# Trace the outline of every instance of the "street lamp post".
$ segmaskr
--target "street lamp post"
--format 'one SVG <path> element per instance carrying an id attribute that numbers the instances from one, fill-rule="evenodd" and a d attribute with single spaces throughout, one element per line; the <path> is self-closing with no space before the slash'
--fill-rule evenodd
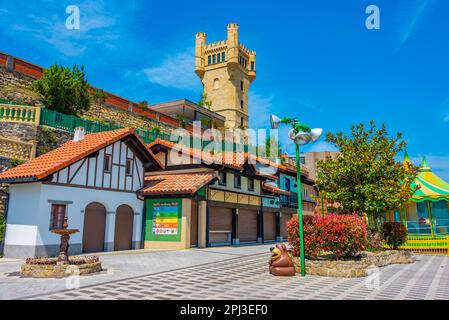
<path id="1" fill-rule="evenodd" d="M 305 276 L 305 262 L 304 245 L 303 222 L 302 201 L 300 159 L 300 146 L 305 145 L 311 141 L 314 142 L 318 140 L 321 135 L 323 130 L 321 128 L 311 129 L 308 125 L 300 123 L 297 118 L 293 119 L 286 117 L 281 119 L 274 115 L 271 115 L 271 128 L 276 129 L 282 124 L 292 125 L 292 128 L 289 133 L 289 137 L 294 141 L 296 148 L 296 159 L 297 187 L 298 209 L 299 236 L 300 242 L 300 254 L 301 272 L 301 276 Z"/>

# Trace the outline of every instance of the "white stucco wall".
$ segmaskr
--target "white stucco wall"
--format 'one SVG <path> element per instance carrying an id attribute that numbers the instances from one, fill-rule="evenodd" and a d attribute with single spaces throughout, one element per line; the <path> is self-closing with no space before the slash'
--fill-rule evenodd
<path id="1" fill-rule="evenodd" d="M 144 202 L 138 199 L 134 192 L 123 192 L 100 190 L 35 183 L 29 184 L 11 184 L 10 189 L 10 197 L 5 245 L 23 245 L 27 246 L 34 245 L 59 245 L 59 237 L 49 231 L 51 210 L 51 201 L 69 202 L 67 211 L 69 222 L 69 228 L 81 230 L 80 232 L 71 236 L 70 244 L 82 243 L 83 234 L 84 212 L 87 205 L 93 202 L 98 202 L 104 205 L 108 213 L 113 213 L 107 215 L 105 242 L 114 242 L 115 211 L 120 205 L 125 204 L 131 207 L 135 213 L 133 229 L 133 242 L 141 241 L 141 233 Z"/>

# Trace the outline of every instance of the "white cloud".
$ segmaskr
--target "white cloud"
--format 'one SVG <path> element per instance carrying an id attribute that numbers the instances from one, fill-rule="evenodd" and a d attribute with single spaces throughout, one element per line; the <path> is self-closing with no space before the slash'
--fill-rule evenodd
<path id="1" fill-rule="evenodd" d="M 170 87 L 178 89 L 193 91 L 197 91 L 201 89 L 201 85 L 194 71 L 194 48 L 190 48 L 185 51 L 175 53 L 167 57 L 157 66 L 155 66 L 144 69 L 144 72 L 147 77 L 149 82 L 157 84 L 166 87 Z"/>
<path id="2" fill-rule="evenodd" d="M 14 21 L 15 17 L 11 17 L 12 31 L 19 31 L 38 40 L 47 43 L 58 50 L 64 55 L 70 57 L 79 55 L 83 53 L 88 49 L 95 50 L 98 45 L 108 48 L 114 47 L 112 41 L 119 38 L 118 31 L 114 29 L 117 21 L 116 10 L 107 10 L 104 1 L 96 1 L 88 0 L 79 3 L 80 13 L 80 30 L 68 30 L 65 25 L 66 19 L 70 16 L 63 11 L 58 14 L 48 15 L 36 15 L 32 13 L 26 15 L 24 19 Z M 41 8 L 48 12 L 60 12 L 50 8 Z M 31 8 L 25 12 L 32 12 Z"/>
<path id="3" fill-rule="evenodd" d="M 405 24 L 404 22 L 404 27 L 401 31 L 399 35 L 399 41 L 397 47 L 397 51 L 412 37 L 419 25 L 419 24 L 423 22 L 422 16 L 429 4 L 430 0 L 423 0 L 425 1 L 415 2 L 415 4 L 410 6 L 413 10 L 412 12 L 408 12 L 406 18 L 404 18 Z"/>

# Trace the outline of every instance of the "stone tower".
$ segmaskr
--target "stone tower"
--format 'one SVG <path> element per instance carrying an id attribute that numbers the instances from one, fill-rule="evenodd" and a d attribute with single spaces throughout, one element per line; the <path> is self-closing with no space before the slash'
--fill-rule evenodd
<path id="1" fill-rule="evenodd" d="M 238 32 L 239 26 L 235 23 L 230 23 L 227 27 L 227 40 L 207 44 L 206 35 L 203 31 L 196 34 L 195 52 L 195 71 L 201 80 L 203 85 L 204 92 L 212 103 L 211 110 L 227 118 L 225 126 L 230 129 L 235 128 L 248 128 L 248 91 L 250 86 L 256 75 L 256 52 L 248 49 L 239 42 Z"/>

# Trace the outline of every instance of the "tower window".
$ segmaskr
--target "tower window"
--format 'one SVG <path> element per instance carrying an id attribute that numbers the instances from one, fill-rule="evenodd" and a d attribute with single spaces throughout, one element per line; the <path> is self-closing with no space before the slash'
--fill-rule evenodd
<path id="1" fill-rule="evenodd" d="M 220 63 L 221 55 L 219 54 L 217 54 L 217 63 Z"/>
<path id="2" fill-rule="evenodd" d="M 244 84 L 242 80 L 241 82 L 241 91 L 245 90 L 244 89 Z"/>
<path id="3" fill-rule="evenodd" d="M 213 55 L 213 64 L 217 63 L 216 62 L 216 55 Z"/>
<path id="4" fill-rule="evenodd" d="M 254 61 L 251 61 L 251 69 L 253 72 L 255 68 L 255 64 Z"/>
<path id="5" fill-rule="evenodd" d="M 244 103 L 242 99 L 240 102 L 241 105 L 241 109 L 245 108 L 244 107 Z"/>
<path id="6" fill-rule="evenodd" d="M 218 89 L 219 87 L 219 79 L 217 78 L 215 79 L 214 80 L 214 84 L 213 82 L 214 89 Z"/>
<path id="7" fill-rule="evenodd" d="M 211 57 L 209 54 L 208 59 L 208 63 L 210 66 L 211 62 Z"/>
<path id="8" fill-rule="evenodd" d="M 222 55 L 222 60 L 221 58 L 222 62 L 225 62 L 225 52 L 224 52 L 220 55 Z"/>
<path id="9" fill-rule="evenodd" d="M 244 120 L 242 116 L 241 118 L 241 124 L 240 124 L 242 128 L 244 125 Z"/>

